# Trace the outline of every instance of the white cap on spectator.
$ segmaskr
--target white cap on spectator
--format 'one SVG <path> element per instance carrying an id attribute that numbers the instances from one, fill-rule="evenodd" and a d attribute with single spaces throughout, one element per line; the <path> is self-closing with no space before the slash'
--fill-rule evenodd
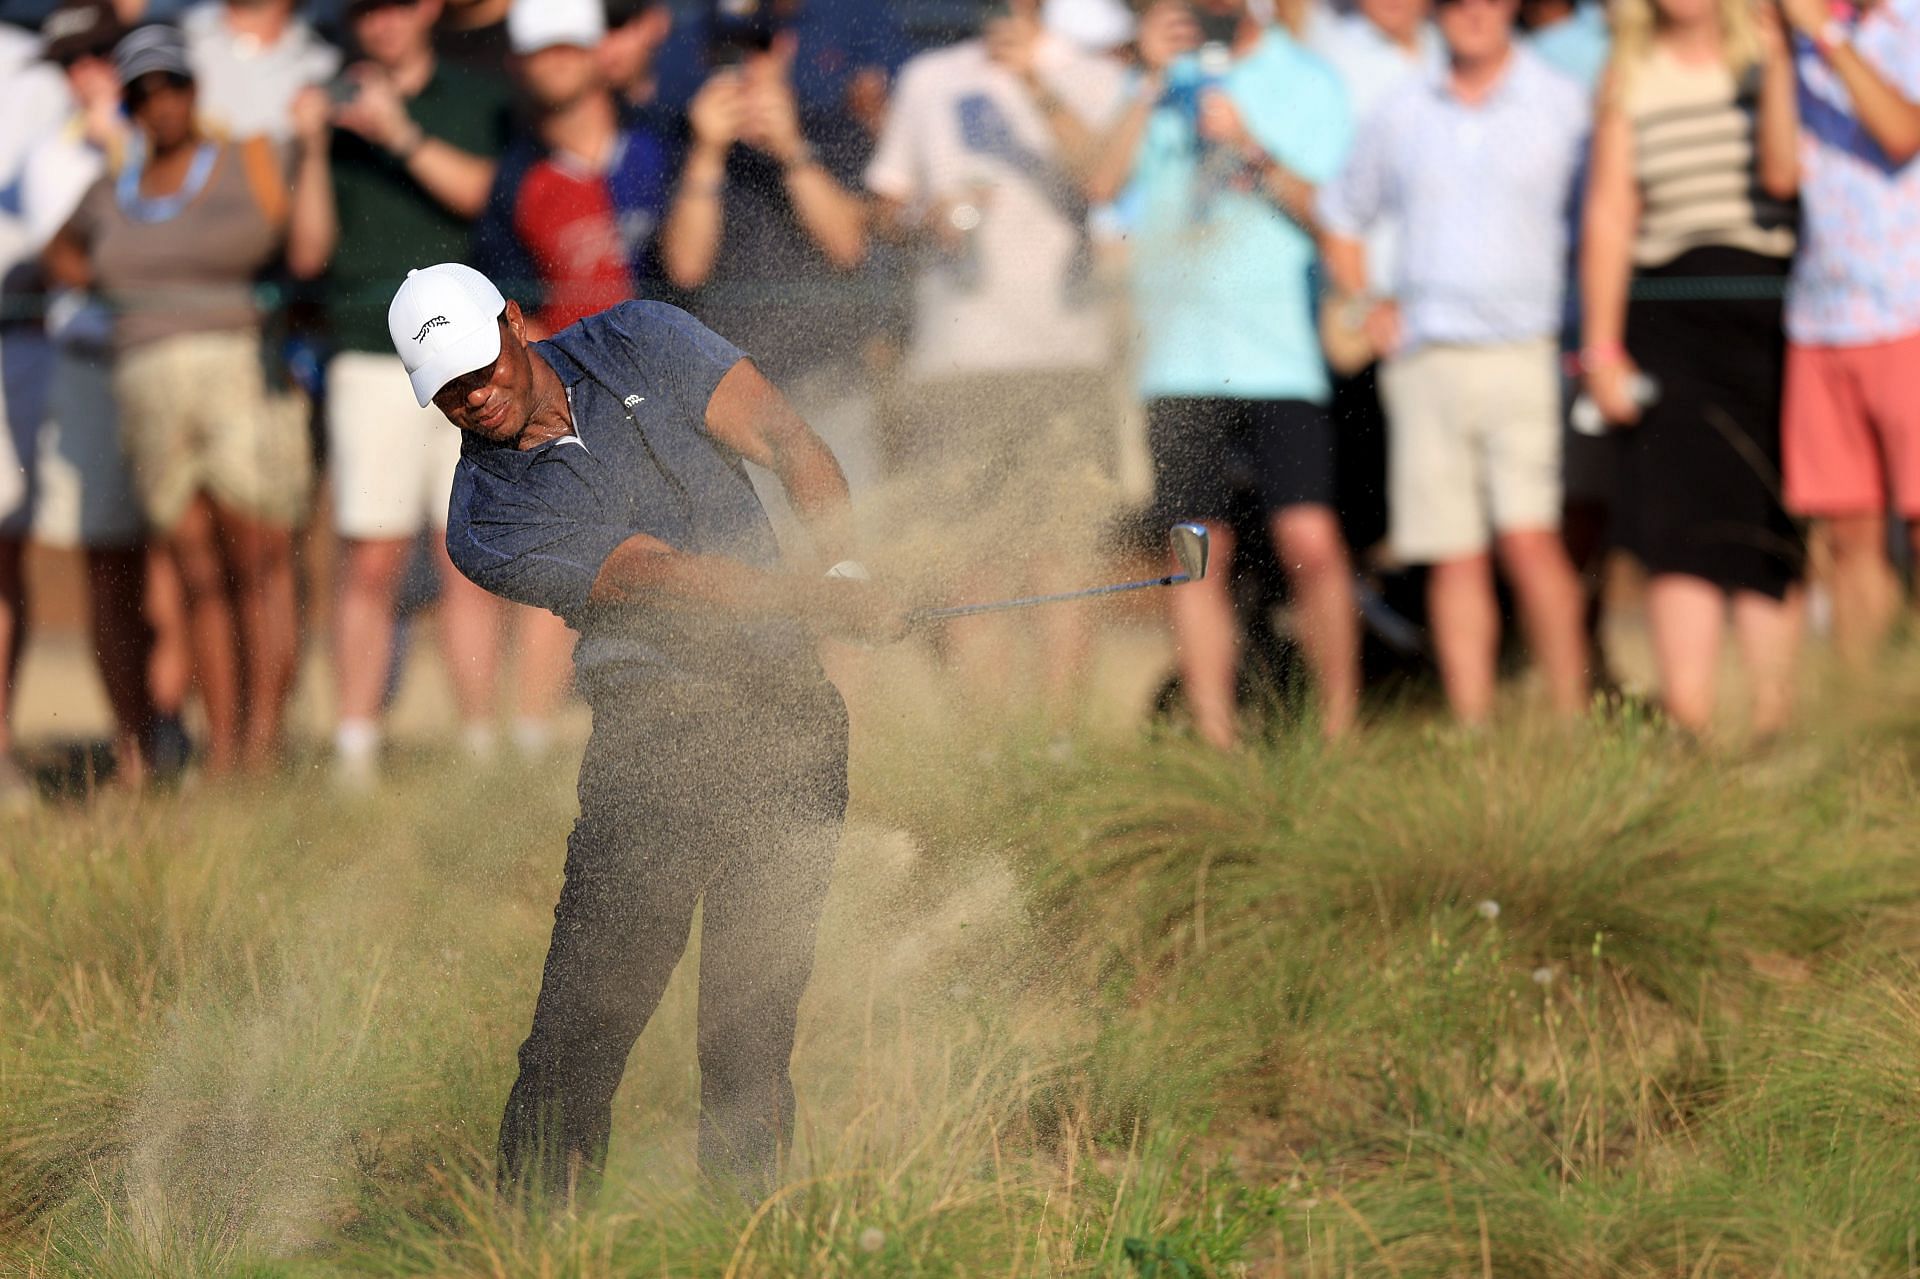
<path id="1" fill-rule="evenodd" d="M 1045 0 L 1042 11 L 1042 22 L 1049 32 L 1088 51 L 1105 52 L 1126 44 L 1133 36 L 1135 26 L 1133 13 L 1122 0 Z"/>
<path id="2" fill-rule="evenodd" d="M 597 46 L 606 33 L 603 0 L 513 0 L 507 19 L 510 47 L 515 54 L 528 55 L 550 47 L 565 45 L 590 48 Z"/>
<path id="3" fill-rule="evenodd" d="M 498 321 L 507 304 L 496 286 L 480 272 L 460 263 L 444 263 L 409 272 L 389 307 L 389 334 L 410 378 L 418 403 L 424 408 L 441 388 L 461 375 L 490 366 L 500 356 L 501 340 Z"/>

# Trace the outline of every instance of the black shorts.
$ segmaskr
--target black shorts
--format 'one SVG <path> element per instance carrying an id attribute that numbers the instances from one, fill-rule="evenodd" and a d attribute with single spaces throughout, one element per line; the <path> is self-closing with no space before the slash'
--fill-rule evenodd
<path id="1" fill-rule="evenodd" d="M 1154 468 L 1156 513 L 1168 520 L 1226 520 L 1251 500 L 1267 513 L 1302 504 L 1334 505 L 1336 494 L 1334 427 L 1325 408 L 1301 400 L 1254 400 L 1219 397 L 1166 397 L 1148 401 L 1148 440 Z"/>

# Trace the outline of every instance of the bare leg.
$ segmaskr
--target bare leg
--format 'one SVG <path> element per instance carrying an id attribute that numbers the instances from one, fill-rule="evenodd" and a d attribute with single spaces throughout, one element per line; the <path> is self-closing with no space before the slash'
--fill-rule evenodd
<path id="1" fill-rule="evenodd" d="M 1432 565 L 1428 583 L 1429 615 L 1442 680 L 1450 706 L 1456 718 L 1469 725 L 1483 725 L 1492 717 L 1500 627 L 1490 556 L 1485 553 Z"/>
<path id="2" fill-rule="evenodd" d="M 1516 530 L 1499 534 L 1497 544 L 1502 566 L 1514 588 L 1524 630 L 1533 656 L 1544 672 L 1553 709 L 1563 716 L 1577 716 L 1585 710 L 1590 688 L 1582 590 L 1560 535 L 1554 530 Z"/>
<path id="3" fill-rule="evenodd" d="M 232 773 L 240 761 L 241 684 L 235 614 L 212 506 L 205 496 L 197 496 L 167 538 L 166 546 L 181 585 L 194 671 L 208 722 L 207 771 L 216 777 Z"/>
<path id="4" fill-rule="evenodd" d="M 154 713 L 147 681 L 147 666 L 152 637 L 143 613 L 147 555 L 144 548 L 92 548 L 87 551 L 91 636 L 100 673 L 116 723 L 115 754 L 120 780 L 136 785 L 143 776 L 145 739 Z"/>
<path id="5" fill-rule="evenodd" d="M 1316 680 L 1323 734 L 1330 739 L 1342 736 L 1352 728 L 1357 712 L 1360 687 L 1358 613 L 1348 552 L 1333 509 L 1322 505 L 1297 505 L 1275 513 L 1271 525 L 1276 551 L 1290 578 L 1301 623 L 1300 640 Z"/>
<path id="6" fill-rule="evenodd" d="M 1897 611 L 1898 588 L 1886 554 L 1887 523 L 1881 515 L 1853 515 L 1824 521 L 1826 540 L 1831 559 L 1830 577 L 1835 645 L 1843 660 L 1857 668 L 1866 666 L 1880 651 Z"/>
<path id="7" fill-rule="evenodd" d="M 147 547 L 144 616 L 153 636 L 147 663 L 147 679 L 149 694 L 155 715 L 176 717 L 182 714 L 192 686 L 194 660 L 190 641 L 185 593 L 175 561 L 162 545 L 154 544 Z"/>
<path id="8" fill-rule="evenodd" d="M 245 765 L 251 771 L 267 771 L 278 764 L 283 746 L 284 712 L 297 670 L 298 652 L 297 596 L 291 530 L 220 508 L 217 516 L 231 571 L 245 659 Z"/>
<path id="9" fill-rule="evenodd" d="M 0 538 L 0 769 L 7 768 L 14 746 L 11 727 L 12 701 L 15 677 L 26 644 L 28 619 L 26 601 L 23 542 L 12 538 Z"/>
<path id="10" fill-rule="evenodd" d="M 371 724 L 379 718 L 383 694 L 388 680 L 394 617 L 394 594 L 411 543 L 404 539 L 343 540 L 340 590 L 334 640 L 333 660 L 336 676 L 337 718 L 340 722 Z"/>
<path id="11" fill-rule="evenodd" d="M 431 539 L 442 585 L 439 605 L 441 636 L 460 716 L 469 729 L 490 727 L 495 714 L 498 680 L 501 611 L 499 601 L 458 573 L 450 560 L 443 537 Z"/>
<path id="12" fill-rule="evenodd" d="M 1239 742 L 1236 682 L 1240 644 L 1239 627 L 1228 588 L 1234 545 L 1233 534 L 1225 525 L 1207 523 L 1211 541 L 1211 564 L 1207 578 L 1167 592 L 1180 676 L 1195 727 L 1205 741 L 1222 750 L 1232 749 Z"/>
<path id="13" fill-rule="evenodd" d="M 1664 711 L 1674 723 L 1701 738 L 1711 730 L 1725 626 L 1726 595 L 1717 585 L 1695 576 L 1671 573 L 1654 576 L 1647 586 L 1646 604 Z"/>
<path id="14" fill-rule="evenodd" d="M 515 610 L 519 617 L 516 683 L 518 688 L 516 736 L 523 751 L 536 754 L 544 750 L 552 721 L 571 681 L 574 637 L 560 617 L 546 611 L 522 607 Z"/>
<path id="15" fill-rule="evenodd" d="M 1794 668 L 1799 646 L 1804 612 L 1801 593 L 1796 587 L 1782 600 L 1755 592 L 1738 592 L 1733 599 L 1734 630 L 1753 691 L 1749 730 L 1757 737 L 1771 736 L 1783 730 L 1791 714 Z"/>

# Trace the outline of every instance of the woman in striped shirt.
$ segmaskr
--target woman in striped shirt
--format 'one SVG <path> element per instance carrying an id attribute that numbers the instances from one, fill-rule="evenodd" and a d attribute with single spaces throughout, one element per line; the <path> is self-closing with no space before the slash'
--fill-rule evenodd
<path id="1" fill-rule="evenodd" d="M 1798 124 L 1793 66 L 1773 0 L 1614 0 L 1615 45 L 1597 110 L 1581 254 L 1584 382 L 1606 419 L 1624 431 L 1614 521 L 1614 543 L 1637 557 L 1649 573 L 1647 607 L 1664 708 L 1678 726 L 1703 734 L 1711 721 L 1727 613 L 1750 677 L 1752 731 L 1770 734 L 1784 722 L 1799 624 L 1796 598 L 1803 551 L 1779 501 L 1779 420 L 1783 363 L 1782 296 L 1795 240 Z"/>

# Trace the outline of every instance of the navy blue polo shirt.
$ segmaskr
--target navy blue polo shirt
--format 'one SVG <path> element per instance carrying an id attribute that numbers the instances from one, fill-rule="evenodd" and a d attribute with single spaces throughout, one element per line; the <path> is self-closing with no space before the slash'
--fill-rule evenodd
<path id="1" fill-rule="evenodd" d="M 455 475 L 446 536 L 450 557 L 464 575 L 494 595 L 555 612 L 581 635 L 574 662 L 586 693 L 653 677 L 732 681 L 738 676 L 807 676 L 819 672 L 810 637 L 796 623 L 734 620 L 697 607 L 651 602 L 614 605 L 591 602 L 590 591 L 606 558 L 627 539 L 643 533 L 685 552 L 726 557 L 766 570 L 776 567 L 780 549 L 740 457 L 705 430 L 706 409 L 722 377 L 746 356 L 678 307 L 654 302 L 627 302 L 579 322 L 531 348 L 552 367 L 567 390 L 576 434 L 525 452 L 467 434 Z"/>

